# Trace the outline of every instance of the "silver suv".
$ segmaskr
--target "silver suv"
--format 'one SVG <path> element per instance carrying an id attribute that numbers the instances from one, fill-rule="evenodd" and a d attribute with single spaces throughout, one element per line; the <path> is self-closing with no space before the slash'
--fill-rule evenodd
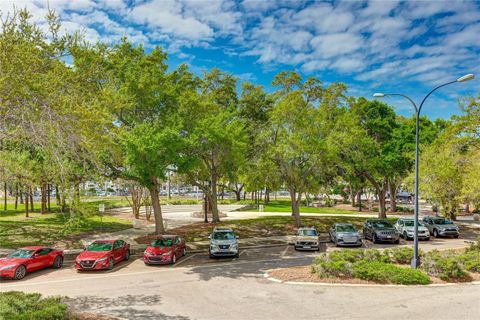
<path id="1" fill-rule="evenodd" d="M 237 257 L 239 256 L 238 241 L 237 242 L 238 237 L 235 234 L 231 228 L 226 228 L 217 227 L 213 231 L 209 237 L 210 241 L 209 252 L 209 257 L 212 258 L 222 256 L 230 256 Z"/>
<path id="2" fill-rule="evenodd" d="M 451 221 L 442 217 L 424 217 L 423 221 L 425 225 L 429 231 L 434 237 L 445 236 L 452 236 L 455 238 L 459 238 L 459 228 Z"/>

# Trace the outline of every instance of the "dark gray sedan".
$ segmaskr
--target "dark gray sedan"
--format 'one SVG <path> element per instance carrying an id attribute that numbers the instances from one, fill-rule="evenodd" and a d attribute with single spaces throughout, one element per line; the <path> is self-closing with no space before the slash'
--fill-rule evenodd
<path id="1" fill-rule="evenodd" d="M 346 223 L 336 223 L 330 228 L 329 232 L 330 236 L 330 240 L 337 246 L 358 246 L 358 247 L 362 246 L 362 241 L 360 232 L 352 225 L 354 224 Z"/>

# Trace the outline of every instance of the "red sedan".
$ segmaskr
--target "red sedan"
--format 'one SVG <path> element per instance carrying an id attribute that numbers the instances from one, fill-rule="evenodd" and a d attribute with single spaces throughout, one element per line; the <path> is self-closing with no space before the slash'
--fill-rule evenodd
<path id="1" fill-rule="evenodd" d="M 84 251 L 79 254 L 75 260 L 75 266 L 77 270 L 101 270 L 106 269 L 111 270 L 114 266 L 117 263 L 124 260 L 129 260 L 130 256 L 130 245 L 122 240 L 96 240 L 86 247 Z"/>
<path id="2" fill-rule="evenodd" d="M 34 271 L 50 267 L 55 268 L 61 268 L 63 264 L 63 251 L 53 249 L 39 246 L 31 246 L 18 249 L 11 253 L 5 258 L 0 258 L 0 278 L 4 277 L 19 280 L 25 277 L 26 274 Z"/>
<path id="3" fill-rule="evenodd" d="M 144 253 L 144 263 L 148 265 L 151 264 L 175 264 L 178 258 L 186 255 L 186 246 L 185 242 L 183 238 L 177 235 L 165 235 L 151 242 L 147 247 Z"/>

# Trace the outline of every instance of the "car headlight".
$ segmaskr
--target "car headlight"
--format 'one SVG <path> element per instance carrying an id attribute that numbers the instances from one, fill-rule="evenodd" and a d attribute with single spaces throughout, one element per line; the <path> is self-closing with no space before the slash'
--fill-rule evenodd
<path id="1" fill-rule="evenodd" d="M 0 267 L 0 270 L 10 270 L 16 267 L 16 265 L 7 265 L 9 266 Z"/>
<path id="2" fill-rule="evenodd" d="M 104 257 L 104 258 L 97 259 L 96 262 L 98 263 L 103 262 L 108 260 L 108 257 Z"/>

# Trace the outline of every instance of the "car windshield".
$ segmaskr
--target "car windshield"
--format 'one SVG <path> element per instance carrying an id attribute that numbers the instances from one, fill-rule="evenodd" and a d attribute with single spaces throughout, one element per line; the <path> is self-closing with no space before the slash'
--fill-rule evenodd
<path id="1" fill-rule="evenodd" d="M 108 242 L 95 242 L 91 244 L 87 247 L 88 252 L 89 251 L 108 251 L 112 250 L 112 243 Z"/>
<path id="2" fill-rule="evenodd" d="M 441 225 L 447 225 L 452 224 L 454 223 L 450 221 L 445 219 L 434 219 L 434 224 Z"/>
<path id="3" fill-rule="evenodd" d="M 312 230 L 313 229 L 309 230 L 299 230 L 298 233 L 299 236 L 316 236 L 318 235 L 316 230 Z"/>
<path id="4" fill-rule="evenodd" d="M 156 247 L 171 247 L 173 244 L 173 239 L 158 239 L 153 241 L 152 241 L 150 245 Z"/>
<path id="5" fill-rule="evenodd" d="M 354 232 L 356 231 L 354 227 L 350 225 L 339 225 L 338 227 L 337 225 L 337 229 L 336 227 L 337 232 Z"/>
<path id="6" fill-rule="evenodd" d="M 216 240 L 231 240 L 235 239 L 235 237 L 234 233 L 230 232 L 214 232 L 213 235 L 213 239 Z"/>
<path id="7" fill-rule="evenodd" d="M 385 221 L 373 221 L 372 224 L 375 228 L 391 228 L 392 226 L 389 222 Z"/>
<path id="8" fill-rule="evenodd" d="M 30 258 L 34 252 L 34 250 L 32 250 L 18 249 L 8 255 L 7 258 Z"/>
<path id="9" fill-rule="evenodd" d="M 404 223 L 405 226 L 409 227 L 413 227 L 414 225 L 414 221 L 412 220 L 406 220 Z M 418 225 L 420 226 L 424 226 L 425 225 L 421 222 L 420 221 Z"/>

